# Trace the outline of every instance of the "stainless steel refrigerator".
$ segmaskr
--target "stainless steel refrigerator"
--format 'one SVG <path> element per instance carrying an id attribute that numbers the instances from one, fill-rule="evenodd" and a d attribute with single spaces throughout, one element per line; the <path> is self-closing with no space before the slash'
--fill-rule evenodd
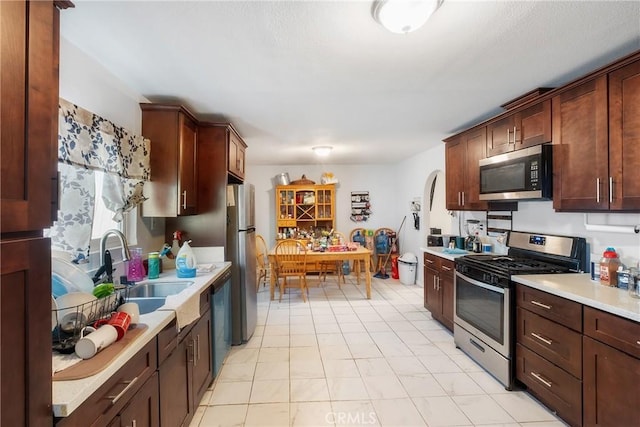
<path id="1" fill-rule="evenodd" d="M 255 236 L 255 210 L 254 206 L 255 190 L 253 184 L 244 184 L 242 185 L 229 185 L 227 197 L 227 236 L 226 255 L 227 261 L 232 262 L 232 284 L 231 288 L 232 318 L 232 345 L 238 345 L 248 341 L 254 333 L 257 321 L 256 257 Z"/>

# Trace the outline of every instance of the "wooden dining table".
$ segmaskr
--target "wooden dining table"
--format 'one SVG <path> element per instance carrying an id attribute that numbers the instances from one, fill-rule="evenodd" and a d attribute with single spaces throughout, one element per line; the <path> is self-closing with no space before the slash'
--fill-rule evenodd
<path id="1" fill-rule="evenodd" d="M 306 261 L 308 265 L 313 265 L 318 262 L 325 261 L 362 261 L 364 267 L 366 290 L 366 295 L 367 299 L 371 299 L 371 276 L 370 261 L 372 253 L 370 250 L 363 247 L 359 247 L 355 250 L 349 251 L 324 251 L 324 252 L 308 250 L 306 254 Z M 275 247 L 268 252 L 268 257 L 271 269 L 270 280 L 270 299 L 274 300 L 275 289 L 276 285 L 276 260 Z M 355 262 L 355 269 L 357 284 L 360 285 L 360 262 Z"/>

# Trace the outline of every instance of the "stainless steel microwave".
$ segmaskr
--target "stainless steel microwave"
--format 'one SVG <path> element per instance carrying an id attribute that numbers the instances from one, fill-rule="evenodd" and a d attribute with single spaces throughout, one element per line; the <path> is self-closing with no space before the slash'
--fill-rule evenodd
<path id="1" fill-rule="evenodd" d="M 550 200 L 552 196 L 552 144 L 544 144 L 479 160 L 480 178 L 480 200 Z"/>

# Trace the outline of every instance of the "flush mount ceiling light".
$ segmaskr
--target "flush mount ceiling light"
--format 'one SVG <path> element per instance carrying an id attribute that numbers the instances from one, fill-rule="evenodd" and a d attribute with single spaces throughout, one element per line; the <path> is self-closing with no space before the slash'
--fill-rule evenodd
<path id="1" fill-rule="evenodd" d="M 312 149 L 315 155 L 319 157 L 328 157 L 333 147 L 329 146 L 314 146 L 316 147 L 312 147 Z"/>
<path id="2" fill-rule="evenodd" d="M 372 13 L 375 20 L 390 31 L 394 33 L 403 34 L 414 31 L 421 27 L 438 8 L 442 4 L 443 0 L 376 0 L 373 5 Z"/>

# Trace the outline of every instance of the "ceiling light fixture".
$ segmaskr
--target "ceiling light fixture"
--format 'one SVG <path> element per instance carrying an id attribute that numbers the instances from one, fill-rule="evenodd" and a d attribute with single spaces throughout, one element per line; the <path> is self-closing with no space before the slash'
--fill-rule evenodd
<path id="1" fill-rule="evenodd" d="M 315 155 L 319 157 L 328 157 L 330 154 L 333 147 L 329 146 L 314 146 L 316 147 L 312 147 L 312 149 Z"/>
<path id="2" fill-rule="evenodd" d="M 428 19 L 442 4 L 443 0 L 375 0 L 372 11 L 374 19 L 383 26 L 393 33 L 404 34 L 414 31 L 421 27 Z"/>

